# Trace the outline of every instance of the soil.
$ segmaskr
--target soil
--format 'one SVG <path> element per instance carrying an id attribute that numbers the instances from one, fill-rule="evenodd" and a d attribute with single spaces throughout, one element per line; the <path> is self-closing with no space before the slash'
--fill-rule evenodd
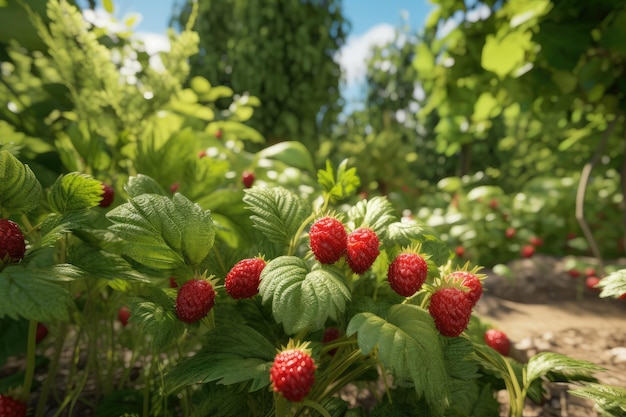
<path id="1" fill-rule="evenodd" d="M 601 383 L 626 387 L 626 300 L 600 299 L 597 290 L 587 289 L 584 285 L 584 277 L 573 279 L 568 275 L 566 269 L 567 259 L 542 256 L 535 256 L 529 259 L 515 261 L 509 264 L 512 278 L 499 275 L 490 270 L 482 271 L 488 275 L 485 281 L 485 293 L 477 306 L 476 313 L 484 320 L 506 333 L 513 343 L 512 357 L 524 361 L 538 352 L 547 351 L 561 353 L 577 359 L 587 360 L 607 369 L 595 375 Z M 565 384 L 550 384 L 548 388 L 549 398 L 541 405 L 527 401 L 523 416 L 594 417 L 598 415 L 593 402 L 571 395 L 568 390 L 577 387 Z M 502 392 L 500 398 L 502 406 L 501 416 L 508 416 L 506 392 Z"/>

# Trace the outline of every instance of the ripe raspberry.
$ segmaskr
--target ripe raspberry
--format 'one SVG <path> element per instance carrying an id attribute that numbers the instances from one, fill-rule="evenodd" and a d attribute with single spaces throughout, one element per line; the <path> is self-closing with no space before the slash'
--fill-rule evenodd
<path id="1" fill-rule="evenodd" d="M 388 268 L 387 278 L 390 285 L 393 290 L 400 295 L 405 297 L 409 297 L 416 293 L 422 286 L 426 279 L 428 272 L 428 267 L 426 262 L 422 256 L 415 253 L 405 252 L 397 256 L 390 264 Z"/>
<path id="2" fill-rule="evenodd" d="M 100 207 L 104 208 L 109 207 L 112 203 L 114 199 L 114 195 L 115 193 L 113 188 L 106 184 L 102 183 L 103 191 L 102 198 L 99 204 Z"/>
<path id="3" fill-rule="evenodd" d="M 579 270 L 575 269 L 571 269 L 566 272 L 570 275 L 570 277 L 574 278 L 578 278 L 580 275 L 581 274 Z"/>
<path id="4" fill-rule="evenodd" d="M 27 412 L 27 406 L 26 402 L 22 401 L 6 395 L 0 395 L 0 416 L 5 417 L 25 417 Z"/>
<path id="5" fill-rule="evenodd" d="M 482 295 L 483 293 L 483 289 L 481 281 L 478 276 L 468 271 L 461 270 L 453 272 L 449 275 L 449 279 L 455 282 L 459 282 L 463 286 L 468 287 L 470 292 L 466 293 L 474 305 L 475 305 Z"/>
<path id="6" fill-rule="evenodd" d="M 47 336 L 48 332 L 48 328 L 42 323 L 37 323 L 36 334 L 36 341 L 37 345 L 39 343 Z"/>
<path id="7" fill-rule="evenodd" d="M 462 258 L 465 254 L 465 250 L 463 246 L 458 246 L 455 248 L 455 252 L 457 256 Z"/>
<path id="8" fill-rule="evenodd" d="M 225 287 L 228 294 L 234 299 L 249 298 L 257 294 L 260 281 L 260 275 L 266 265 L 265 259 L 259 258 L 248 258 L 240 261 L 233 266 L 226 276 L 225 281 Z"/>
<path id="9" fill-rule="evenodd" d="M 512 227 L 510 227 L 505 230 L 505 237 L 508 239 L 510 239 L 514 237 L 516 233 L 516 229 Z"/>
<path id="10" fill-rule="evenodd" d="M 177 295 L 175 308 L 178 318 L 185 323 L 194 323 L 205 317 L 214 305 L 215 297 L 215 292 L 210 282 L 203 279 L 193 279 L 188 281 L 180 287 Z"/>
<path id="11" fill-rule="evenodd" d="M 487 345 L 494 349 L 502 355 L 507 356 L 509 353 L 511 343 L 505 333 L 499 330 L 495 329 L 490 329 L 485 332 L 484 339 Z"/>
<path id="12" fill-rule="evenodd" d="M 543 239 L 540 238 L 536 236 L 532 236 L 529 240 L 529 243 L 534 246 L 537 247 L 542 246 L 544 243 Z"/>
<path id="13" fill-rule="evenodd" d="M 244 171 L 242 174 L 242 182 L 246 188 L 251 188 L 255 180 L 255 174 L 250 171 Z"/>
<path id="14" fill-rule="evenodd" d="M 273 384 L 273 390 L 281 394 L 288 400 L 294 402 L 299 402 L 303 400 L 309 392 L 315 380 L 315 374 L 316 366 L 314 361 L 310 355 L 308 349 L 300 347 L 290 348 L 289 347 L 277 354 L 270 370 L 270 378 Z"/>
<path id="15" fill-rule="evenodd" d="M 198 158 L 201 159 L 207 156 L 207 154 L 206 150 L 202 150 L 198 152 Z"/>
<path id="16" fill-rule="evenodd" d="M 600 282 L 600 278 L 594 276 L 590 276 L 586 278 L 585 283 L 587 288 L 594 291 L 598 291 L 601 290 L 595 286 Z"/>
<path id="17" fill-rule="evenodd" d="M 584 272 L 587 277 L 596 276 L 596 270 L 592 267 L 587 267 Z"/>
<path id="18" fill-rule="evenodd" d="M 310 245 L 315 257 L 320 263 L 327 264 L 331 264 L 337 262 L 345 253 L 347 245 L 347 233 L 343 224 L 338 219 L 331 217 L 324 217 L 317 220 L 311 227 L 309 233 L 310 241 Z"/>
<path id="19" fill-rule="evenodd" d="M 130 315 L 131 314 L 129 309 L 127 306 L 123 306 L 119 309 L 118 314 L 118 318 L 124 327 L 127 326 Z"/>
<path id="20" fill-rule="evenodd" d="M 362 274 L 369 269 L 379 255 L 379 240 L 377 235 L 372 229 L 361 227 L 356 229 L 348 235 L 347 240 L 346 260 L 352 271 L 358 274 Z"/>
<path id="21" fill-rule="evenodd" d="M 525 258 L 529 258 L 533 256 L 535 252 L 535 247 L 531 245 L 526 245 L 522 247 L 521 251 L 521 255 Z"/>
<path id="22" fill-rule="evenodd" d="M 178 190 L 180 186 L 181 185 L 177 182 L 171 184 L 170 188 L 170 192 L 172 193 L 176 193 Z"/>
<path id="23" fill-rule="evenodd" d="M 490 199 L 489 206 L 494 210 L 498 208 L 499 203 L 497 199 L 492 199 L 491 201 Z"/>
<path id="24" fill-rule="evenodd" d="M 223 134 L 221 129 L 220 131 L 219 129 L 215 132 L 215 136 L 217 139 L 221 139 Z"/>
<path id="25" fill-rule="evenodd" d="M 451 287 L 447 287 L 436 290 L 431 298 L 429 308 L 429 312 L 435 322 L 435 326 L 442 335 L 452 337 L 458 336 L 467 328 L 471 315 L 473 305 L 472 301 L 468 295 L 460 289 Z"/>
<path id="26" fill-rule="evenodd" d="M 18 225 L 10 220 L 6 219 L 0 219 L 0 261 L 5 260 L 16 262 L 23 258 L 26 249 L 24 237 Z"/>
<path id="27" fill-rule="evenodd" d="M 322 343 L 326 344 L 327 343 L 331 342 L 339 338 L 340 334 L 340 332 L 338 328 L 334 327 L 330 327 L 326 328 L 322 338 Z M 337 348 L 328 351 L 328 355 L 334 356 L 337 351 Z"/>

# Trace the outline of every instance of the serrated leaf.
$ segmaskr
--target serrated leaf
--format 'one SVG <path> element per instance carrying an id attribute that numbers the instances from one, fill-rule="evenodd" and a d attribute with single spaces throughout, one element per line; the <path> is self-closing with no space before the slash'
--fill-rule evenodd
<path id="1" fill-rule="evenodd" d="M 248 392 L 254 392 L 270 384 L 269 373 L 276 351 L 275 347 L 261 334 L 249 326 L 237 324 L 215 329 L 205 336 L 205 348 L 192 357 L 186 359 L 175 366 L 165 377 L 166 393 L 172 393 L 187 385 L 211 382 L 228 385 L 249 381 Z"/>
<path id="2" fill-rule="evenodd" d="M 626 294 L 626 269 L 622 269 L 614 272 L 601 279 L 596 287 L 601 288 L 601 292 L 599 296 L 602 298 L 613 297 L 618 298 Z"/>
<path id="3" fill-rule="evenodd" d="M 183 265 L 197 265 L 208 255 L 215 241 L 215 230 L 210 213 L 192 202 L 182 195 L 177 193 L 171 200 L 166 197 L 153 194 L 142 194 L 108 212 L 107 217 L 114 223 L 108 228 L 127 243 L 123 250 L 123 254 L 147 266 L 156 268 L 169 269 Z"/>
<path id="4" fill-rule="evenodd" d="M 67 258 L 68 262 L 80 268 L 85 274 L 95 278 L 110 280 L 121 280 L 145 282 L 150 282 L 150 280 L 132 268 L 130 264 L 118 256 L 87 245 L 81 245 L 71 249 Z"/>
<path id="5" fill-rule="evenodd" d="M 253 212 L 251 218 L 254 227 L 263 233 L 271 242 L 288 245 L 291 240 L 309 214 L 309 212 L 300 198 L 288 190 L 282 187 L 274 187 L 272 188 L 252 188 L 246 190 L 243 200 L 249 210 Z"/>
<path id="6" fill-rule="evenodd" d="M 39 205 L 42 194 L 42 189 L 39 182 L 29 166 L 24 164 L 6 150 L 0 151 L 0 218 L 7 218 L 10 214 L 27 212 L 33 209 Z"/>
<path id="7" fill-rule="evenodd" d="M 347 168 L 348 159 L 345 159 L 338 165 L 336 174 L 330 159 L 326 161 L 326 166 L 324 170 L 320 169 L 317 173 L 317 180 L 329 200 L 334 203 L 340 201 L 349 197 L 356 192 L 360 184 L 360 180 L 357 174 L 356 168 Z"/>
<path id="8" fill-rule="evenodd" d="M 45 269 L 31 269 L 20 266 L 9 266 L 0 272 L 0 299 L 4 300 L 0 305 L 0 318 L 7 316 L 15 319 L 19 317 L 43 322 L 51 320 L 69 320 L 69 308 L 73 301 L 73 297 L 64 287 L 60 286 L 58 282 L 76 279 L 81 276 L 80 271 L 71 265 L 61 264 Z"/>
<path id="9" fill-rule="evenodd" d="M 573 395 L 583 398 L 589 399 L 595 402 L 598 407 L 608 413 L 608 416 L 626 416 L 626 387 L 595 383 L 589 383 L 586 386 L 568 391 Z"/>
<path id="10" fill-rule="evenodd" d="M 400 380 L 408 380 L 412 382 L 418 395 L 423 395 L 435 414 L 441 415 L 448 406 L 450 396 L 446 366 L 438 335 L 431 317 L 426 311 L 414 305 L 398 304 L 389 308 L 387 320 L 372 313 L 359 313 L 352 318 L 346 331 L 347 336 L 357 333 L 357 339 L 359 347 L 364 354 L 368 354 L 378 347 L 378 356 L 381 362 Z"/>
<path id="11" fill-rule="evenodd" d="M 572 358 L 565 355 L 552 352 L 542 352 L 529 359 L 527 366 L 527 385 L 536 379 L 543 377 L 547 377 L 552 380 L 564 382 L 569 381 L 592 381 L 596 379 L 592 375 L 597 372 L 605 369 L 591 362 Z"/>
<path id="12" fill-rule="evenodd" d="M 423 231 L 423 227 L 415 220 L 406 221 L 394 222 L 389 225 L 387 229 L 387 239 L 397 245 L 402 247 L 409 246 L 414 243 L 422 240 L 421 237 Z"/>
<path id="13" fill-rule="evenodd" d="M 354 222 L 355 228 L 362 226 L 369 227 L 375 231 L 381 241 L 386 240 L 389 226 L 398 220 L 398 216 L 392 203 L 386 197 L 380 196 L 376 196 L 369 200 L 362 200 L 352 207 L 348 213 L 349 218 Z"/>
<path id="14" fill-rule="evenodd" d="M 351 295 L 349 290 L 344 282 L 343 274 L 338 269 L 327 265 L 315 264 L 314 269 L 310 270 L 303 259 L 293 256 L 282 256 L 272 260 L 267 264 L 262 273 L 259 288 L 263 303 L 272 301 L 272 313 L 277 323 L 282 323 L 286 334 L 293 334 L 305 329 L 312 331 L 322 329 L 329 318 L 335 320 L 339 314 L 344 312 Z"/>
<path id="15" fill-rule="evenodd" d="M 131 314 L 129 319 L 131 323 L 135 323 L 142 326 L 143 332 L 152 336 L 152 347 L 154 351 L 159 352 L 175 341 L 183 333 L 185 326 L 183 322 L 179 320 L 174 311 L 173 300 L 166 299 L 161 301 L 161 303 L 140 298 L 134 298 L 129 301 Z"/>
<path id="16" fill-rule="evenodd" d="M 103 188 L 101 181 L 95 179 L 88 175 L 73 172 L 65 175 L 61 175 L 51 187 L 48 197 L 48 201 L 52 210 L 61 214 L 73 211 L 78 211 L 97 206 L 102 198 Z"/>
<path id="17" fill-rule="evenodd" d="M 124 186 L 124 190 L 128 193 L 129 197 L 133 198 L 143 194 L 151 194 L 166 195 L 165 191 L 161 187 L 155 180 L 148 176 L 141 174 L 137 174 L 139 175 L 129 177 L 128 182 Z"/>

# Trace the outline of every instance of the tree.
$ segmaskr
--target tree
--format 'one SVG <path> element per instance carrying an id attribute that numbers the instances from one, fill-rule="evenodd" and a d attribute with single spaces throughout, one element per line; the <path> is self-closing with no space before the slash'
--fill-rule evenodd
<path id="1" fill-rule="evenodd" d="M 299 140 L 307 144 L 312 144 L 320 132 L 327 131 L 334 122 L 342 107 L 339 88 L 341 69 L 334 57 L 344 42 L 348 25 L 342 14 L 341 0 L 199 0 L 199 14 L 194 27 L 200 37 L 200 53 L 191 58 L 192 75 L 201 75 L 214 84 L 227 86 L 238 92 L 246 91 L 260 99 L 262 104 L 255 112 L 249 123 L 263 134 L 270 143 L 286 140 Z M 174 14 L 174 23 L 184 27 L 190 13 L 192 2 L 187 0 Z"/>

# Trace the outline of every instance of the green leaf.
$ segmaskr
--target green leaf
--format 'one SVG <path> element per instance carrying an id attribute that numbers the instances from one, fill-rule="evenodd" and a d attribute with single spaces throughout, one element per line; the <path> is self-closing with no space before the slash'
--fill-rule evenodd
<path id="1" fill-rule="evenodd" d="M 349 217 L 354 223 L 355 228 L 360 227 L 368 227 L 375 231 L 381 241 L 386 239 L 389 226 L 398 220 L 398 216 L 392 203 L 385 196 L 376 196 L 369 200 L 361 200 L 347 212 Z"/>
<path id="2" fill-rule="evenodd" d="M 626 269 L 623 269 L 616 271 L 601 279 L 596 288 L 601 288 L 602 290 L 599 296 L 602 298 L 613 297 L 618 298 L 626 294 Z"/>
<path id="3" fill-rule="evenodd" d="M 68 262 L 81 269 L 85 274 L 94 278 L 110 280 L 116 280 L 120 279 L 129 281 L 150 282 L 146 277 L 132 268 L 130 264 L 118 256 L 88 245 L 80 245 L 71 249 L 68 254 Z"/>
<path id="4" fill-rule="evenodd" d="M 296 141 L 286 141 L 267 147 L 256 153 L 255 158 L 260 159 L 266 158 L 279 160 L 293 167 L 308 171 L 312 173 L 315 172 L 315 168 L 312 156 L 308 149 L 300 142 Z"/>
<path id="5" fill-rule="evenodd" d="M 606 412 L 606 416 L 619 416 L 621 417 L 626 416 L 626 388 L 624 387 L 595 383 L 589 383 L 583 387 L 568 391 L 571 394 L 583 398 L 589 399 L 595 402 L 597 407 Z M 603 412 L 601 415 L 605 416 Z"/>
<path id="6" fill-rule="evenodd" d="M 482 51 L 482 66 L 485 70 L 493 72 L 501 78 L 511 73 L 524 64 L 526 51 L 531 48 L 531 43 L 532 33 L 529 31 L 518 31 L 509 33 L 500 38 L 495 35 L 487 35 L 486 41 Z"/>
<path id="7" fill-rule="evenodd" d="M 398 304 L 390 308 L 386 319 L 370 313 L 359 313 L 352 318 L 346 331 L 348 336 L 357 333 L 358 344 L 363 354 L 367 355 L 377 347 L 380 360 L 395 376 L 399 380 L 407 380 L 412 382 L 418 395 L 423 395 L 428 403 L 432 408 L 436 415 L 441 415 L 448 406 L 450 396 L 446 366 L 438 335 L 431 317 L 426 311 L 414 305 Z"/>
<path id="8" fill-rule="evenodd" d="M 272 260 L 267 264 L 262 273 L 259 288 L 263 303 L 272 301 L 272 312 L 277 323 L 282 323 L 287 334 L 294 334 L 304 329 L 313 331 L 323 329 L 328 318 L 335 320 L 345 311 L 346 303 L 350 300 L 351 294 L 344 281 L 344 277 L 340 270 L 332 266 L 315 263 L 313 270 L 309 270 L 305 261 L 298 257 L 292 256 L 282 256 Z"/>
<path id="9" fill-rule="evenodd" d="M 103 0 L 102 3 L 103 6 L 106 11 L 110 14 L 112 14 L 114 11 L 114 6 L 112 0 Z"/>
<path id="10" fill-rule="evenodd" d="M 253 392 L 265 387 L 270 384 L 269 373 L 276 351 L 275 347 L 260 333 L 248 326 L 241 324 L 236 324 L 218 328 L 203 336 L 205 348 L 192 357 L 186 359 L 175 366 L 165 377 L 166 394 L 173 393 L 186 386 L 199 383 L 217 382 L 219 384 L 229 385 L 244 382 L 249 382 L 248 391 Z"/>
<path id="11" fill-rule="evenodd" d="M 590 381 L 594 380 L 593 373 L 604 370 L 605 369 L 591 362 L 572 358 L 564 355 L 552 352 L 542 352 L 529 359 L 527 366 L 527 386 L 536 379 L 543 377 L 547 377 L 552 380 L 561 382 L 578 381 Z"/>
<path id="12" fill-rule="evenodd" d="M 248 140 L 254 143 L 264 144 L 265 140 L 262 134 L 255 129 L 240 122 L 225 120 L 227 121 L 219 121 L 209 124 L 205 130 L 206 133 L 213 134 L 218 130 L 222 130 L 225 139 L 231 137 L 241 140 Z"/>
<path id="13" fill-rule="evenodd" d="M 244 203 L 248 204 L 247 208 L 254 213 L 250 216 L 254 227 L 260 231 L 272 242 L 287 245 L 289 244 L 291 240 L 309 214 L 308 210 L 300 198 L 288 190 L 282 187 L 264 188 L 258 188 L 254 187 L 246 190 L 243 199 Z"/>
<path id="14" fill-rule="evenodd" d="M 48 199 L 51 209 L 60 214 L 73 211 L 78 211 L 97 206 L 102 198 L 103 188 L 101 181 L 95 179 L 88 175 L 73 172 L 65 175 L 61 175 L 51 187 Z"/>
<path id="15" fill-rule="evenodd" d="M 151 194 L 166 195 L 165 191 L 161 187 L 155 180 L 148 176 L 142 174 L 138 174 L 138 175 L 130 177 L 124 187 L 124 189 L 128 194 L 131 198 L 136 197 L 143 194 Z"/>
<path id="16" fill-rule="evenodd" d="M 0 272 L 0 297 L 3 301 L 0 305 L 0 318 L 7 316 L 15 319 L 19 317 L 44 322 L 51 320 L 58 320 L 65 321 L 69 319 L 69 308 L 72 304 L 73 297 L 59 282 L 77 279 L 81 277 L 81 271 L 69 264 L 60 264 L 44 269 L 29 269 L 20 265 L 7 267 Z"/>
<path id="17" fill-rule="evenodd" d="M 412 219 L 408 221 L 392 222 L 394 223 L 389 224 L 387 231 L 387 239 L 400 247 L 405 247 L 422 240 L 423 227 L 416 220 Z"/>
<path id="18" fill-rule="evenodd" d="M 184 323 L 178 319 L 174 310 L 174 301 L 162 293 L 159 302 L 140 298 L 133 298 L 129 300 L 130 310 L 130 322 L 140 325 L 145 333 L 152 336 L 152 347 L 155 352 L 160 352 L 183 334 L 185 327 Z"/>
<path id="19" fill-rule="evenodd" d="M 176 193 L 171 200 L 167 197 L 151 194 L 143 194 L 133 198 L 129 202 L 119 206 L 107 213 L 107 217 L 114 223 L 108 228 L 127 243 L 124 247 L 123 254 L 147 266 L 164 269 L 170 269 L 184 264 L 189 265 L 197 265 L 208 255 L 215 241 L 215 230 L 210 213 L 180 194 Z"/>
<path id="20" fill-rule="evenodd" d="M 10 214 L 27 212 L 38 206 L 42 195 L 42 189 L 39 182 L 29 166 L 24 164 L 6 150 L 0 151 L 0 218 L 7 218 Z"/>
<path id="21" fill-rule="evenodd" d="M 317 179 L 324 192 L 333 203 L 346 199 L 355 193 L 360 184 L 360 180 L 356 172 L 356 168 L 347 168 L 348 159 L 345 159 L 338 165 L 336 174 L 330 159 L 326 161 L 326 166 L 325 170 L 318 170 L 317 175 Z"/>

